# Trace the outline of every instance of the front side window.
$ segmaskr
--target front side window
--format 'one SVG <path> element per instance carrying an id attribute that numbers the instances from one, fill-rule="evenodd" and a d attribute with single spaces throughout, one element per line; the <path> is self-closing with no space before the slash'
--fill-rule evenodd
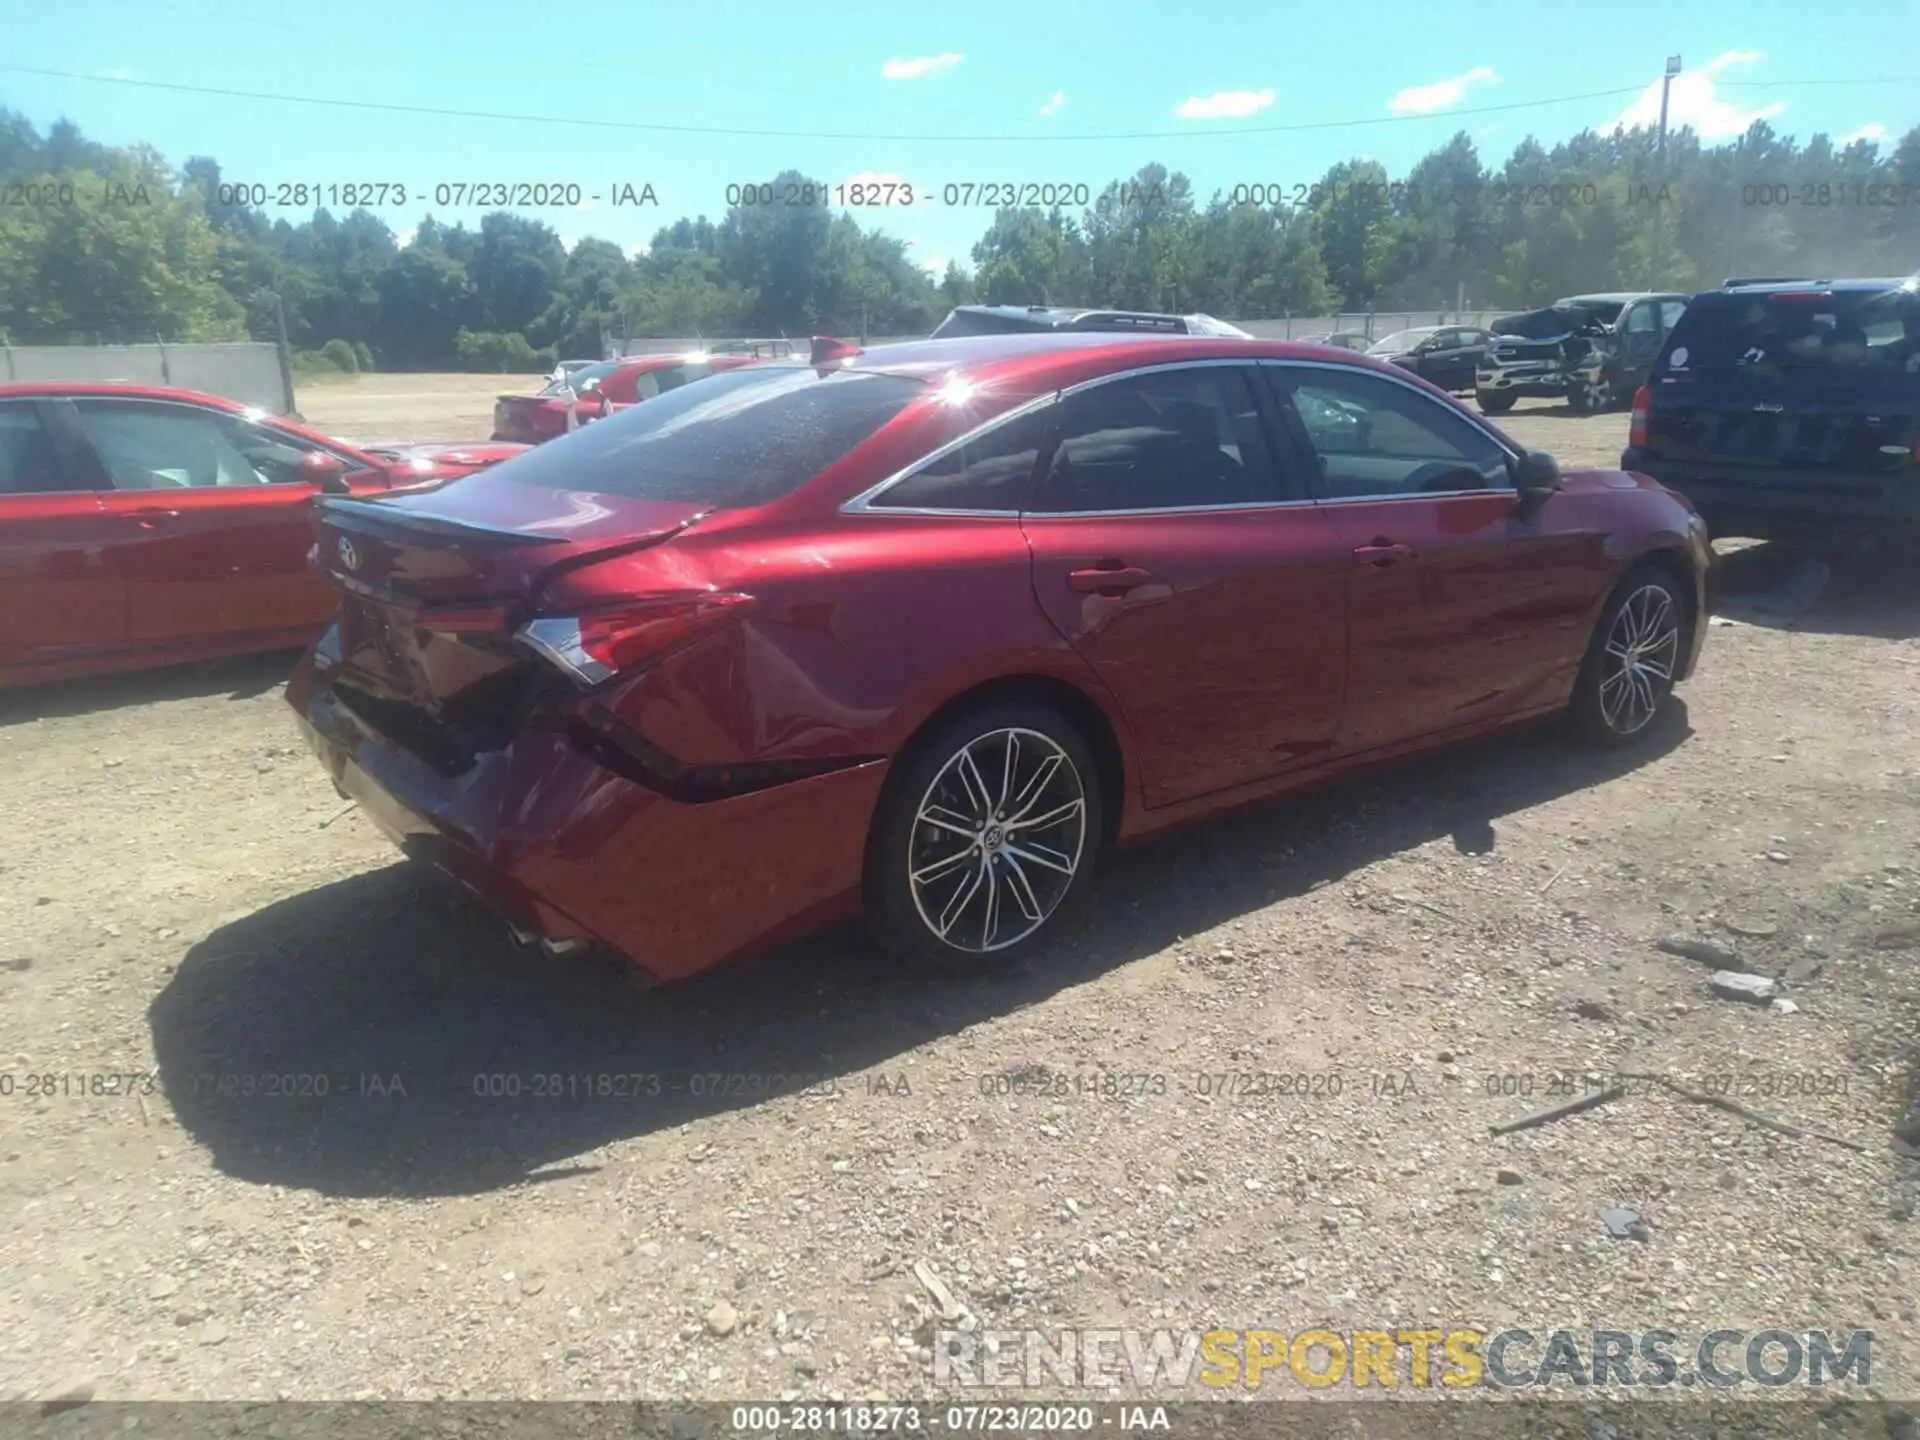
<path id="1" fill-rule="evenodd" d="M 300 471 L 300 460 L 314 446 L 234 417 L 178 403 L 76 398 L 72 403 L 82 428 L 117 490 L 248 487 L 274 483 L 306 483 L 311 478 Z"/>
<path id="2" fill-rule="evenodd" d="M 1661 325 L 1663 330 L 1671 331 L 1686 308 L 1686 302 L 1677 300 L 1662 301 L 1661 308 Z"/>
<path id="3" fill-rule="evenodd" d="M 933 461 L 873 499 L 872 507 L 1017 512 L 1027 507 L 1033 473 L 1046 443 L 1053 414 L 1053 406 L 1042 406 L 1000 424 Z"/>
<path id="4" fill-rule="evenodd" d="M 1360 371 L 1304 370 L 1281 374 L 1281 381 L 1319 465 L 1326 497 L 1334 500 L 1511 488 L 1507 451 L 1440 401 L 1390 380 Z"/>
<path id="5" fill-rule="evenodd" d="M 1634 306 L 1628 313 L 1625 329 L 1628 334 L 1643 334 L 1650 335 L 1657 332 L 1659 322 L 1659 315 L 1655 304 L 1650 302 Z"/>
<path id="6" fill-rule="evenodd" d="M 1202 366 L 1159 371 L 1096 385 L 1063 400 L 1058 442 L 1032 508 L 1045 513 L 1132 511 L 1275 503 L 1286 498 L 1266 437 L 1248 373 L 1240 367 Z"/>

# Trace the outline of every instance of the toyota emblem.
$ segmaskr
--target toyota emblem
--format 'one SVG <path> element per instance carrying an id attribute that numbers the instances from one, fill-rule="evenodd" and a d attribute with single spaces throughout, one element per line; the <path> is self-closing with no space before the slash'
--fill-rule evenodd
<path id="1" fill-rule="evenodd" d="M 339 542 L 338 553 L 341 564 L 348 571 L 357 571 L 360 565 L 360 559 L 357 550 L 349 539 L 343 537 Z"/>

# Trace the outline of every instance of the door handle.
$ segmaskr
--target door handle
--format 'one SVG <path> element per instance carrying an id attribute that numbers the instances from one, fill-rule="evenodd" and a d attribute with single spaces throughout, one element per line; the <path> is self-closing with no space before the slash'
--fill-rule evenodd
<path id="1" fill-rule="evenodd" d="M 1375 568 L 1384 568 L 1399 560 L 1413 558 L 1415 552 L 1408 546 L 1378 538 L 1373 543 L 1354 548 L 1353 555 L 1361 562 Z"/>
<path id="2" fill-rule="evenodd" d="M 139 527 L 143 529 L 154 529 L 158 520 L 176 518 L 181 514 L 178 509 L 154 506 L 136 508 L 130 512 L 135 518 Z"/>
<path id="3" fill-rule="evenodd" d="M 1116 597 L 1150 583 L 1153 577 L 1144 570 L 1115 563 L 1071 571 L 1067 577 L 1071 588 L 1082 593 L 1098 593 L 1105 596 Z"/>

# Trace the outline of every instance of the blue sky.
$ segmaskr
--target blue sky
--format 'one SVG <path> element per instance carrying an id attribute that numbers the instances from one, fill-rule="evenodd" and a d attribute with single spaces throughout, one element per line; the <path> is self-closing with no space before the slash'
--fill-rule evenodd
<path id="1" fill-rule="evenodd" d="M 152 142 L 176 166 L 192 154 L 214 154 L 230 179 L 275 183 L 399 182 L 410 200 L 377 211 L 402 236 L 426 213 L 474 224 L 485 211 L 432 205 L 437 183 L 557 182 L 582 186 L 582 205 L 535 211 L 569 241 L 592 234 L 637 247 L 665 220 L 725 211 L 727 182 L 763 180 L 789 165 L 830 183 L 865 176 L 898 178 L 916 187 L 912 206 L 862 211 L 931 267 L 967 254 L 992 211 L 940 204 L 943 187 L 968 181 L 1100 185 L 1153 159 L 1190 174 L 1201 197 L 1243 183 L 1309 184 L 1341 157 L 1371 155 L 1395 175 L 1463 127 L 1494 163 L 1530 132 L 1548 141 L 1628 116 L 1657 117 L 1659 71 L 1669 53 L 1684 57 L 1670 118 L 1722 139 L 1763 115 L 1786 133 L 1898 137 L 1920 117 L 1920 57 L 1901 52 L 1920 27 L 1917 0 L 1824 0 L 1817 33 L 1845 42 L 1809 44 L 1805 6 L 1785 0 L 1696 0 L 1689 6 L 1621 0 L 1582 17 L 1455 3 L 1173 5 L 1156 0 L 927 6 L 867 3 L 531 3 L 527 0 L 340 0 L 294 7 L 243 0 L 67 0 L 14 8 L 0 62 L 0 100 L 43 128 L 63 114 L 106 143 Z M 966 139 L 774 139 L 386 113 L 203 95 L 17 73 L 14 66 L 270 94 L 650 124 Z M 652 184 L 659 208 L 614 208 L 613 186 Z M 1476 115 L 1457 112 L 1620 89 L 1626 94 Z M 1905 76 L 1905 84 L 1795 85 L 1793 81 Z M 1384 122 L 1259 135 L 1258 127 Z M 1110 138 L 1134 132 L 1170 132 L 1170 138 Z"/>

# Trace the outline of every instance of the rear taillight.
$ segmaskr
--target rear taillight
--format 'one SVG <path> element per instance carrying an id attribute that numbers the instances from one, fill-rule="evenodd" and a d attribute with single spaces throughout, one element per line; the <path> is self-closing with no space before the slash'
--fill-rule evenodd
<path id="1" fill-rule="evenodd" d="M 1629 446 L 1633 448 L 1643 448 L 1649 443 L 1649 417 L 1652 388 L 1643 385 L 1636 392 L 1633 399 L 1630 421 Z"/>
<path id="2" fill-rule="evenodd" d="M 541 617 L 525 622 L 516 633 L 523 642 L 559 666 L 578 684 L 588 687 L 651 660 L 743 615 L 753 603 L 752 596 L 731 592 L 701 592 L 696 594 L 649 598 L 569 616 Z"/>

